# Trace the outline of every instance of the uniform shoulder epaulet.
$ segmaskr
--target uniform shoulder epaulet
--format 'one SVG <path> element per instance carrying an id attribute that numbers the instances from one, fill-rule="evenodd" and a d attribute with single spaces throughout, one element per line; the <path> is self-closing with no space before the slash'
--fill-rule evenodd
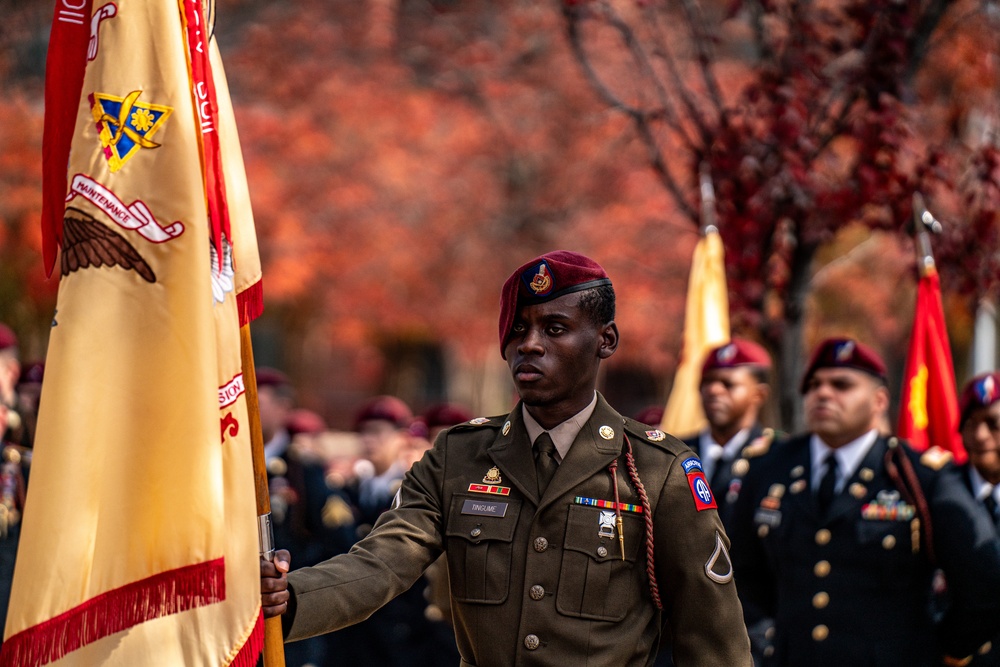
<path id="1" fill-rule="evenodd" d="M 939 470 L 952 461 L 953 457 L 951 453 L 937 446 L 932 446 L 920 455 L 920 463 L 929 468 L 935 470 Z"/>
<path id="2" fill-rule="evenodd" d="M 623 417 L 624 429 L 630 434 L 658 448 L 673 452 L 677 454 L 687 447 L 675 437 L 659 429 L 652 428 L 648 425 L 639 422 L 630 418 Z"/>
<path id="3" fill-rule="evenodd" d="M 490 427 L 499 428 L 502 424 L 505 417 L 477 417 L 465 422 L 463 422 L 452 427 L 454 429 L 479 428 Z"/>
<path id="4" fill-rule="evenodd" d="M 773 429 L 768 428 L 763 431 L 762 435 L 756 438 L 745 447 L 741 453 L 742 457 L 747 458 L 753 458 L 761 456 L 768 452 L 775 438 L 775 433 Z"/>
<path id="5" fill-rule="evenodd" d="M 627 417 L 623 417 L 623 425 L 626 431 L 636 436 L 643 438 L 652 442 L 662 442 L 669 437 L 666 433 L 658 429 L 653 429 L 648 425 L 639 422 L 633 419 Z"/>

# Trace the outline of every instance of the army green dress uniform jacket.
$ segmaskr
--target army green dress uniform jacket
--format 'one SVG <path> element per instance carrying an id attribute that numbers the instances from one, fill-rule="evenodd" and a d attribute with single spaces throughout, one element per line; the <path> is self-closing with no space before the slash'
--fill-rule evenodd
<path id="1" fill-rule="evenodd" d="M 809 435 L 775 443 L 768 454 L 752 460 L 735 506 L 731 531 L 735 570 L 748 624 L 760 615 L 775 617 L 776 625 L 772 660 L 764 664 L 794 667 L 921 667 L 941 664 L 942 654 L 963 658 L 974 653 L 1000 625 L 1000 546 L 985 511 L 975 505 L 954 467 L 931 455 L 918 455 L 896 439 L 878 438 L 823 517 L 811 488 Z M 890 444 L 901 448 L 911 463 L 930 510 L 936 565 L 946 573 L 951 605 L 939 627 L 934 627 L 929 609 L 935 564 L 929 558 L 917 511 L 902 499 L 886 469 L 885 456 Z"/>
<path id="2" fill-rule="evenodd" d="M 656 576 L 666 616 L 672 625 L 675 663 L 678 667 L 750 667 L 749 644 L 727 554 L 728 540 L 715 510 L 699 511 L 683 463 L 696 459 L 678 440 L 618 415 L 600 396 L 593 414 L 579 434 L 543 494 L 538 498 L 534 463 L 520 404 L 506 417 L 474 420 L 441 433 L 432 449 L 407 473 L 395 508 L 383 514 L 372 533 L 345 555 L 288 574 L 291 601 L 285 619 L 287 641 L 332 631 L 363 619 L 384 603 L 409 587 L 443 550 L 447 552 L 456 636 L 463 665 L 483 667 L 522 665 L 624 666 L 651 664 L 664 619 L 652 600 L 646 570 L 645 525 L 642 512 L 623 511 L 624 559 L 616 532 L 608 538 L 601 507 L 586 504 L 615 499 L 608 465 L 618 461 L 616 479 L 620 503 L 638 507 L 640 500 L 627 474 L 625 436 L 629 439 L 654 518 Z"/>

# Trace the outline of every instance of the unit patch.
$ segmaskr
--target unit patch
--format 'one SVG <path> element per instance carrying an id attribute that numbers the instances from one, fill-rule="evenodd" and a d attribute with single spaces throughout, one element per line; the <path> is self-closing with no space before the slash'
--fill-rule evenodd
<path id="1" fill-rule="evenodd" d="M 96 92 L 89 96 L 92 107 L 91 111 L 100 135 L 100 141 L 112 172 L 117 172 L 141 149 L 157 149 L 161 144 L 151 140 L 151 136 L 157 132 L 172 112 L 172 107 L 137 101 L 143 91 L 137 90 L 131 92 L 123 98 L 103 93 Z"/>
<path id="2" fill-rule="evenodd" d="M 703 472 L 700 461 L 695 457 L 691 457 L 682 462 L 697 510 L 702 511 L 709 509 L 717 509 L 717 504 L 712 492 Z"/>
<path id="3" fill-rule="evenodd" d="M 664 441 L 666 434 L 659 430 L 649 430 L 645 432 L 646 437 L 651 441 L 656 442 Z"/>

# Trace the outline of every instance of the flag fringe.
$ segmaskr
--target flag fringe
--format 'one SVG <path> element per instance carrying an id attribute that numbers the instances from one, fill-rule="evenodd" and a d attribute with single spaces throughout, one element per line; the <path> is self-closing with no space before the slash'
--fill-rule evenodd
<path id="1" fill-rule="evenodd" d="M 228 663 L 228 667 L 256 667 L 259 658 L 264 648 L 264 619 L 262 610 L 258 615 L 250 633 L 246 640 L 239 649 L 233 660 Z"/>
<path id="2" fill-rule="evenodd" d="M 101 594 L 55 617 L 17 633 L 6 640 L 0 648 L 0 667 L 37 667 L 59 659 L 71 652 L 91 643 L 149 620 L 222 601 L 226 598 L 224 558 L 195 564 L 164 572 Z"/>
<path id="3" fill-rule="evenodd" d="M 262 281 L 259 280 L 237 294 L 237 306 L 239 317 L 239 323 L 241 327 L 256 319 L 263 311 L 263 294 Z"/>

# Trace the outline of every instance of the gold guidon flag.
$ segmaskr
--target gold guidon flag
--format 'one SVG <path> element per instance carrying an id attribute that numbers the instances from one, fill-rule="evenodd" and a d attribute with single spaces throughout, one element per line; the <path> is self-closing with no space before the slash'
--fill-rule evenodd
<path id="1" fill-rule="evenodd" d="M 57 0 L 47 65 L 44 159 L 43 239 L 46 270 L 59 266 L 61 277 L 49 345 L 34 454 L 0 665 L 255 666 L 263 644 L 256 514 L 249 425 L 240 354 L 240 326 L 261 312 L 260 268 L 246 182 L 230 99 L 212 32 L 214 18 L 211 3 L 200 0 Z"/>
<path id="2" fill-rule="evenodd" d="M 667 433 L 683 437 L 699 432 L 707 423 L 701 403 L 699 388 L 701 369 L 706 354 L 712 349 L 729 341 L 730 337 L 729 310 L 724 261 L 724 250 L 721 236 L 714 226 L 709 226 L 695 247 L 688 285 L 681 358 L 660 427 Z"/>

